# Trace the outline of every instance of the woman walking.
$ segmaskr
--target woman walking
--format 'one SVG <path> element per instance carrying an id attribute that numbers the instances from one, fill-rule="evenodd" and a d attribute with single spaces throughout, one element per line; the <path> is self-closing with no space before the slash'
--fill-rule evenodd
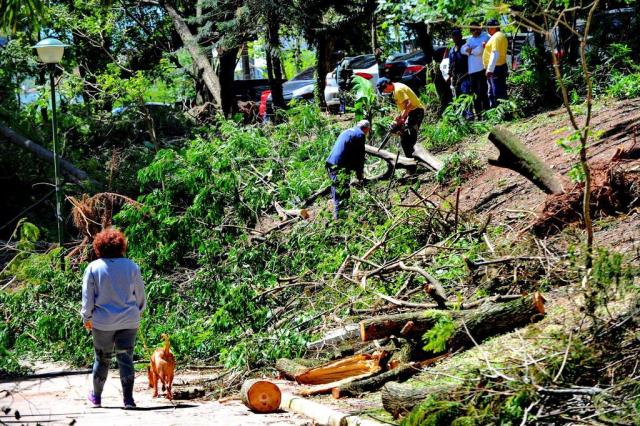
<path id="1" fill-rule="evenodd" d="M 120 374 L 125 409 L 134 408 L 133 389 L 135 377 L 133 363 L 133 351 L 141 314 L 145 307 L 145 299 L 144 286 L 138 265 L 125 257 L 127 246 L 126 236 L 120 231 L 109 227 L 94 237 L 93 247 L 98 259 L 90 263 L 86 268 L 83 279 L 82 302 L 82 315 L 85 328 L 92 331 L 95 356 L 93 368 L 93 389 L 87 398 L 94 407 L 101 407 L 101 396 L 108 373 L 109 364 L 115 352 Z"/>

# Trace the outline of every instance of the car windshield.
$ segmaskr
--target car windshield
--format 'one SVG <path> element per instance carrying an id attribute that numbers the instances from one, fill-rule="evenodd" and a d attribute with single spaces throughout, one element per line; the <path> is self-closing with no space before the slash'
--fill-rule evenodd
<path id="1" fill-rule="evenodd" d="M 422 51 L 418 50 L 419 51 L 412 52 L 403 56 L 402 56 L 395 60 L 402 61 L 417 60 L 422 58 L 424 55 Z"/>
<path id="2" fill-rule="evenodd" d="M 372 66 L 376 63 L 376 59 L 374 55 L 364 55 L 355 57 L 351 60 L 349 64 L 349 68 L 354 69 L 364 69 L 368 68 Z"/>
<path id="3" fill-rule="evenodd" d="M 304 70 L 295 76 L 291 79 L 292 81 L 305 80 L 312 80 L 314 79 L 315 67 L 311 67 L 305 70 Z"/>

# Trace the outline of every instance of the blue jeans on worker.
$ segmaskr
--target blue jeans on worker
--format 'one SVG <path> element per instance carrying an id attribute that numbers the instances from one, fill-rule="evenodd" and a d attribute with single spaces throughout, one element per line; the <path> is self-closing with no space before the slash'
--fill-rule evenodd
<path id="1" fill-rule="evenodd" d="M 470 79 L 468 75 L 459 80 L 456 85 L 456 92 L 457 96 L 462 95 L 460 94 L 471 95 L 472 93 L 472 88 Z M 468 108 L 463 113 L 465 118 L 469 120 L 473 118 L 473 112 L 472 108 Z"/>
<path id="2" fill-rule="evenodd" d="M 492 77 L 488 79 L 489 91 L 489 102 L 490 108 L 495 108 L 498 104 L 499 100 L 507 98 L 507 83 L 506 83 L 508 72 L 508 68 L 506 64 L 502 65 L 496 66 L 493 73 Z"/>
<path id="3" fill-rule="evenodd" d="M 326 164 L 327 172 L 332 182 L 331 189 L 331 195 L 333 203 L 333 218 L 338 219 L 340 210 L 344 211 L 350 197 L 350 174 L 349 170 L 327 163 Z"/>
<path id="4" fill-rule="evenodd" d="M 109 366 L 115 352 L 116 359 L 118 364 L 124 400 L 129 401 L 133 401 L 133 390 L 135 375 L 133 363 L 133 351 L 135 344 L 137 329 L 127 329 L 111 331 L 105 331 L 92 329 L 94 349 L 93 380 L 94 395 L 100 398 L 108 375 Z"/>

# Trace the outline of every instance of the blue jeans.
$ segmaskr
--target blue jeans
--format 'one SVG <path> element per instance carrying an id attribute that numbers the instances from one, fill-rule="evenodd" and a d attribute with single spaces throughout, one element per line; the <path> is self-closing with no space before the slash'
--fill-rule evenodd
<path id="1" fill-rule="evenodd" d="M 472 90 L 471 81 L 468 75 L 458 81 L 456 89 L 457 95 L 465 94 L 470 95 L 472 94 Z M 472 109 L 468 109 L 464 111 L 464 117 L 467 119 L 473 119 L 473 113 Z"/>
<path id="2" fill-rule="evenodd" d="M 135 344 L 137 329 L 126 329 L 114 331 L 105 331 L 94 329 L 92 330 L 95 356 L 93 367 L 93 381 L 94 395 L 100 397 L 102 393 L 108 374 L 109 365 L 115 351 L 116 359 L 118 364 L 123 394 L 125 400 L 132 400 L 135 375 L 133 363 L 133 351 Z"/>
<path id="3" fill-rule="evenodd" d="M 498 100 L 507 98 L 507 86 L 506 82 L 508 73 L 508 68 L 506 64 L 502 65 L 496 66 L 492 77 L 488 79 L 489 89 L 489 102 L 490 108 L 495 108 L 498 104 Z"/>
<path id="4" fill-rule="evenodd" d="M 334 207 L 333 218 L 337 221 L 340 210 L 345 208 L 350 197 L 350 172 L 347 170 L 327 163 L 326 165 L 328 174 L 332 182 L 331 189 L 331 195 Z"/>
<path id="5" fill-rule="evenodd" d="M 476 72 L 469 75 L 470 81 L 471 91 L 475 96 L 474 105 L 476 114 L 479 118 L 483 112 L 489 108 L 488 92 L 487 79 L 484 69 L 480 71 Z"/>

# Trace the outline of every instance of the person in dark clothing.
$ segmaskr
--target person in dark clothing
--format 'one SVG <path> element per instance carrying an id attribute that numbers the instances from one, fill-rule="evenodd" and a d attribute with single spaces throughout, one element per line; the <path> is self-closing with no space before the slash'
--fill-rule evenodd
<path id="1" fill-rule="evenodd" d="M 471 94 L 471 88 L 468 69 L 468 57 L 463 54 L 462 48 L 465 42 L 459 29 L 454 29 L 452 32 L 452 38 L 454 45 L 449 52 L 449 82 L 453 90 L 455 98 L 461 94 Z M 473 117 L 473 112 L 468 108 L 464 113 L 465 118 L 470 119 Z"/>
<path id="2" fill-rule="evenodd" d="M 336 141 L 330 154 L 326 161 L 326 167 L 330 178 L 332 182 L 331 192 L 334 208 L 333 215 L 334 219 L 338 219 L 339 211 L 345 207 L 350 195 L 350 172 L 354 170 L 359 181 L 364 182 L 365 143 L 366 137 L 370 130 L 370 123 L 366 120 L 362 120 L 354 127 L 346 130 L 341 133 Z"/>
<path id="3" fill-rule="evenodd" d="M 347 59 L 346 59 L 344 51 L 339 50 L 334 53 L 334 56 L 336 61 L 335 76 L 336 84 L 338 87 L 340 103 L 339 106 L 339 113 L 343 115 L 346 111 L 346 93 L 348 90 L 348 86 L 350 78 L 351 77 Z"/>

